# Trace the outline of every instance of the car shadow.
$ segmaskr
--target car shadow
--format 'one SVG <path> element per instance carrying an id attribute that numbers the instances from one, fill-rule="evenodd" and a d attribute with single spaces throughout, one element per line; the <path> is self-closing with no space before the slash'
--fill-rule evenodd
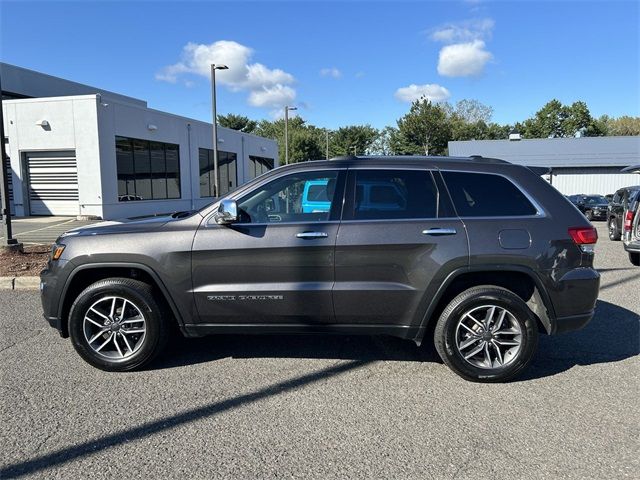
<path id="1" fill-rule="evenodd" d="M 526 372 L 518 380 L 522 381 L 555 375 L 578 365 L 583 366 L 620 361 L 640 354 L 640 315 L 634 312 L 606 301 L 598 300 L 596 306 L 596 314 L 590 323 L 580 331 L 553 336 L 541 335 L 537 354 Z"/>
<path id="2" fill-rule="evenodd" d="M 370 362 L 379 361 L 441 362 L 428 335 L 420 348 L 410 341 L 384 336 L 316 335 L 215 335 L 210 337 L 187 339 L 176 335 L 162 355 L 146 368 L 150 370 L 173 368 L 231 358 L 239 359 L 256 358 L 293 358 L 355 360 Z M 532 363 L 522 376 L 516 379 L 520 381 L 550 376 L 566 371 L 574 366 L 613 362 L 638 355 L 640 351 L 640 315 L 608 302 L 598 300 L 594 319 L 582 330 L 556 336 L 541 335 L 538 351 Z"/>

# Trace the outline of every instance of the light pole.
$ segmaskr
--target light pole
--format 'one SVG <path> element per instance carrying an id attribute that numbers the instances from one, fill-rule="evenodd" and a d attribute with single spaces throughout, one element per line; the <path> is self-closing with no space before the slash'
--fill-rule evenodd
<path id="1" fill-rule="evenodd" d="M 285 164 L 286 166 L 289 162 L 288 140 L 288 112 L 297 110 L 297 107 L 293 107 L 285 106 Z"/>
<path id="2" fill-rule="evenodd" d="M 1 232 L 3 239 L 0 245 L 0 248 L 4 247 L 13 250 L 22 250 L 22 244 L 12 237 L 12 227 L 11 220 L 10 201 L 8 185 L 8 176 L 12 170 L 7 171 L 6 166 L 6 155 L 4 139 L 4 119 L 0 117 L 0 194 L 1 198 L 0 213 L 2 216 L 2 225 Z M 2 113 L 2 101 L 0 97 L 0 113 Z"/>
<path id="3" fill-rule="evenodd" d="M 225 65 L 219 64 L 211 64 L 212 101 L 213 131 L 213 147 L 214 169 L 214 197 L 219 197 L 218 164 L 218 152 L 217 123 L 216 96 L 216 78 L 215 74 L 216 70 L 225 70 L 229 68 Z"/>
<path id="4" fill-rule="evenodd" d="M 328 161 L 329 157 L 329 130 L 327 129 L 325 129 L 326 150 L 326 158 Z"/>

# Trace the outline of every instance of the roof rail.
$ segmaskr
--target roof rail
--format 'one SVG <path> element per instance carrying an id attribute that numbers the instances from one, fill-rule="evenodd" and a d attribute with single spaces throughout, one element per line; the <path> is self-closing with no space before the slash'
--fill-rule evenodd
<path id="1" fill-rule="evenodd" d="M 330 160 L 331 161 L 344 160 L 357 160 L 358 158 L 357 156 L 353 155 L 347 155 L 343 156 L 332 157 Z"/>

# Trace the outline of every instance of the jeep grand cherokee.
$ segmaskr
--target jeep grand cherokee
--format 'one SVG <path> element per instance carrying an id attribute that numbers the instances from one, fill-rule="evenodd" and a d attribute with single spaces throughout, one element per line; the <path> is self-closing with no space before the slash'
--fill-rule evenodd
<path id="1" fill-rule="evenodd" d="M 460 376 L 473 381 L 505 381 L 519 374 L 532 360 L 540 332 L 555 334 L 581 328 L 592 318 L 599 287 L 599 275 L 593 268 L 595 229 L 571 203 L 530 168 L 488 158 L 382 157 L 348 157 L 325 161 L 313 161 L 276 168 L 199 211 L 131 221 L 103 223 L 65 233 L 55 243 L 48 266 L 41 274 L 42 301 L 46 319 L 65 337 L 69 337 L 82 359 L 103 370 L 125 371 L 146 365 L 163 349 L 173 323 L 187 337 L 224 333 L 387 334 L 421 343 L 431 336 L 443 361 Z M 326 208 L 304 209 L 302 198 L 307 184 L 325 188 Z"/>

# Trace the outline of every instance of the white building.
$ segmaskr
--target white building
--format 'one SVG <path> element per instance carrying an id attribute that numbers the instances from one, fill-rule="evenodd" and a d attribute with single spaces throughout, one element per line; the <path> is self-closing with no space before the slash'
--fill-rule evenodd
<path id="1" fill-rule="evenodd" d="M 40 215 L 88 216 L 110 219 L 193 209 L 212 202 L 214 178 L 213 174 L 212 125 L 207 123 L 148 108 L 144 101 L 64 80 L 6 64 L 0 64 L 3 100 L 3 121 L 11 184 L 12 212 L 17 216 Z M 218 131 L 219 182 L 221 195 L 278 164 L 278 144 L 272 140 L 220 127 Z"/>
<path id="2" fill-rule="evenodd" d="M 522 139 L 516 134 L 509 140 L 452 141 L 448 143 L 449 154 L 453 156 L 467 156 L 478 155 L 506 160 L 510 162 L 523 165 L 549 167 L 551 174 L 544 177 L 564 195 L 579 194 L 612 194 L 619 188 L 638 184 L 638 176 L 633 174 L 623 174 L 619 172 L 623 167 L 640 163 L 640 136 L 616 137 L 595 137 L 532 139 Z"/>

